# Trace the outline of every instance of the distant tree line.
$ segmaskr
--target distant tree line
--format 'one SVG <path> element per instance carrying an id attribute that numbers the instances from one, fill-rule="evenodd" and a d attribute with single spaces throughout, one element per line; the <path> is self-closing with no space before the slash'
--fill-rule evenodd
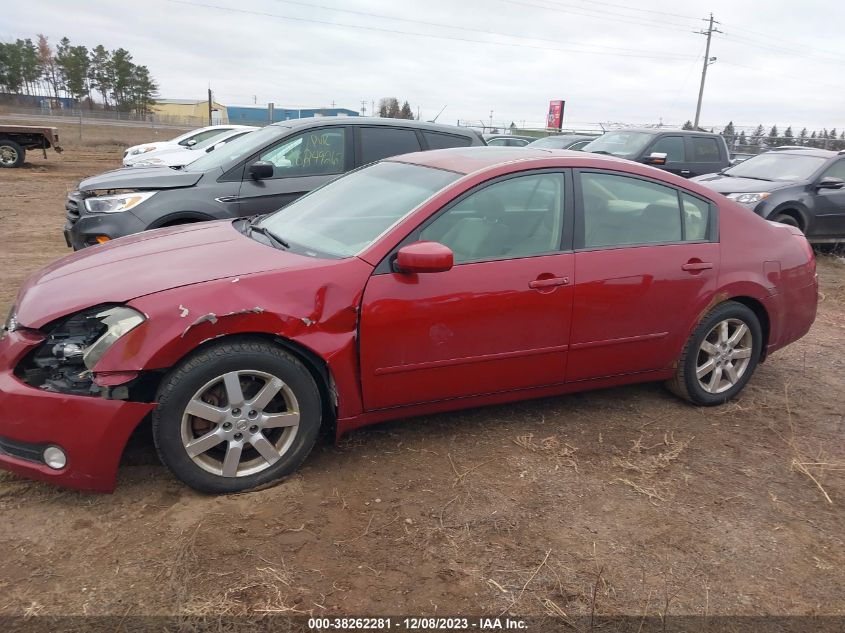
<path id="1" fill-rule="evenodd" d="M 53 48 L 45 35 L 38 34 L 36 44 L 30 38 L 18 39 L 13 43 L 0 43 L 0 91 L 13 94 L 51 97 L 56 99 L 67 97 L 76 99 L 80 105 L 86 102 L 92 110 L 96 105 L 95 98 L 98 94 L 102 108 L 147 115 L 155 102 L 158 86 L 146 66 L 134 64 L 131 53 L 122 48 L 110 51 L 100 44 L 90 50 L 84 45 L 73 45 L 66 36 Z"/>
<path id="2" fill-rule="evenodd" d="M 415 119 L 413 112 L 407 100 L 400 107 L 398 99 L 394 97 L 386 97 L 379 100 L 378 107 L 378 116 L 384 118 L 406 119 L 411 120 Z"/>
<path id="3" fill-rule="evenodd" d="M 731 120 L 723 129 L 721 133 L 729 147 L 737 146 L 766 148 L 784 146 L 803 146 L 827 149 L 839 151 L 845 149 L 845 131 L 838 132 L 836 128 L 809 131 L 805 126 L 796 135 L 790 125 L 781 134 L 777 125 L 773 125 L 767 133 L 765 127 L 761 124 L 750 134 L 741 131 L 737 134 L 734 124 Z M 694 126 L 690 120 L 684 124 L 683 129 L 692 130 Z"/>

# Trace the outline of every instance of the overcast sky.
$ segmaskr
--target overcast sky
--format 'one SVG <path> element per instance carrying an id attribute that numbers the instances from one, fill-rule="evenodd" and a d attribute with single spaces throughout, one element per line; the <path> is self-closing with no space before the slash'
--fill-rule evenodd
<path id="1" fill-rule="evenodd" d="M 711 55 L 719 59 L 709 67 L 701 120 L 705 126 L 773 124 L 780 126 L 845 129 L 845 36 L 845 2 L 838 0 L 719 0 L 683 2 L 658 0 L 338 0 L 148 0 L 133 2 L 106 0 L 4 0 L 0 37 L 7 41 L 43 33 L 54 43 L 66 35 L 76 44 L 129 49 L 137 63 L 147 65 L 159 83 L 161 98 L 204 98 L 209 83 L 219 102 L 230 105 L 272 101 L 281 106 L 341 106 L 359 110 L 362 103 L 388 96 L 406 99 L 428 120 L 447 106 L 439 122 L 488 119 L 492 109 L 494 121 L 542 126 L 550 99 L 566 99 L 565 121 L 570 124 L 608 122 L 680 124 L 694 115 L 706 38 L 693 32 L 707 26 L 703 20 L 712 10 L 724 34 L 714 34 Z"/>

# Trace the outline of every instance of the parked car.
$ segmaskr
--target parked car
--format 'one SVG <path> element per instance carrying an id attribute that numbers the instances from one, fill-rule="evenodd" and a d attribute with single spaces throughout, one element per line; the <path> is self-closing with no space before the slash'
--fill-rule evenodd
<path id="1" fill-rule="evenodd" d="M 764 218 L 796 227 L 802 231 L 812 243 L 845 241 L 845 151 L 839 152 L 803 147 L 802 148 L 774 149 L 758 155 L 719 173 L 697 177 L 695 181 L 740 203 Z"/>
<path id="2" fill-rule="evenodd" d="M 234 129 L 243 128 L 249 126 L 244 126 L 228 124 L 214 125 L 192 130 L 169 140 L 146 143 L 133 146 L 126 149 L 124 153 L 124 166 L 128 166 L 132 163 L 126 162 L 131 158 L 151 152 L 167 148 L 182 147 L 188 147 L 198 144 L 215 136 Z"/>
<path id="3" fill-rule="evenodd" d="M 30 277 L 19 292 L 0 344 L 0 467 L 31 477 L 79 488 L 111 491 L 127 437 L 149 413 L 158 455 L 178 479 L 203 492 L 235 492 L 263 485 L 293 472 L 308 455 L 322 427 L 340 436 L 355 428 L 385 420 L 637 382 L 667 381 L 673 392 L 698 405 L 719 405 L 743 390 L 759 361 L 808 332 L 816 314 L 817 284 L 813 251 L 797 228 L 768 222 L 699 184 L 636 163 L 582 154 L 485 147 L 415 153 L 385 160 L 343 176 L 271 215 L 153 231 L 71 255 Z"/>
<path id="4" fill-rule="evenodd" d="M 47 157 L 47 149 L 51 147 L 58 153 L 64 151 L 59 144 L 59 138 L 57 128 L 52 127 L 5 125 L 0 125 L 0 168 L 13 168 L 20 167 L 25 163 L 26 149 L 42 149 L 46 159 Z"/>
<path id="5" fill-rule="evenodd" d="M 558 149 L 581 150 L 588 144 L 597 138 L 597 136 L 567 134 L 565 135 L 553 135 L 534 140 L 530 145 L 531 148 L 538 149 Z"/>
<path id="6" fill-rule="evenodd" d="M 207 220 L 248 216 L 274 211 L 349 170 L 389 156 L 423 150 L 485 144 L 480 135 L 471 129 L 406 120 L 356 117 L 299 119 L 272 124 L 233 141 L 178 170 L 157 167 L 124 169 L 108 172 L 85 180 L 67 197 L 65 235 L 66 243 L 76 250 L 149 229 Z"/>
<path id="7" fill-rule="evenodd" d="M 140 155 L 129 161 L 129 166 L 136 167 L 167 166 L 165 167 L 179 168 L 191 163 L 219 147 L 245 135 L 252 131 L 259 129 L 258 127 L 245 127 L 247 128 L 227 131 L 207 139 L 202 142 L 187 147 L 179 146 L 172 148 L 164 149 Z"/>
<path id="8" fill-rule="evenodd" d="M 494 146 L 521 147 L 526 145 L 535 140 L 535 137 L 506 134 L 484 134 L 483 137 L 487 145 Z"/>
<path id="9" fill-rule="evenodd" d="M 664 128 L 653 129 L 627 129 L 608 132 L 583 147 L 583 151 L 610 155 L 651 165 L 672 173 L 688 178 L 721 170 L 730 166 L 730 156 L 724 138 L 717 134 L 684 130 L 668 130 Z"/>

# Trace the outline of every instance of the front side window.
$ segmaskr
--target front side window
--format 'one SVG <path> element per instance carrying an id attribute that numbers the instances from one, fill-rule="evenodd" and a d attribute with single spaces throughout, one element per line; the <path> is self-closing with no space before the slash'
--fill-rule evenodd
<path id="1" fill-rule="evenodd" d="M 838 160 L 829 168 L 823 173 L 822 177 L 832 177 L 841 179 L 845 181 L 845 160 Z"/>
<path id="2" fill-rule="evenodd" d="M 634 178 L 610 174 L 594 173 L 581 173 L 581 183 L 583 198 L 584 248 L 610 247 L 641 244 L 679 242 L 682 238 L 681 217 L 677 191 L 673 188 Z"/>
<path id="3" fill-rule="evenodd" d="M 289 138 L 260 154 L 258 160 L 272 163 L 274 167 L 274 178 L 297 176 L 325 175 L 338 174 L 344 171 L 345 159 L 345 127 L 312 130 Z"/>
<path id="4" fill-rule="evenodd" d="M 296 252 L 314 257 L 344 258 L 355 255 L 367 247 L 389 228 L 438 191 L 459 178 L 460 174 L 449 171 L 395 162 L 385 161 L 345 175 L 306 195 L 260 221 L 259 225 L 287 243 Z"/>
<path id="5" fill-rule="evenodd" d="M 717 139 L 704 137 L 692 137 L 692 161 L 697 163 L 712 162 L 720 162 L 720 157 L 718 143 Z"/>
<path id="6" fill-rule="evenodd" d="M 666 162 L 684 162 L 685 158 L 684 139 L 679 136 L 668 136 L 660 139 L 651 147 L 651 153 L 666 153 Z"/>
<path id="7" fill-rule="evenodd" d="M 560 250 L 563 224 L 563 175 L 559 173 L 543 173 L 515 177 L 493 183 L 471 193 L 439 216 L 421 231 L 418 239 L 439 242 L 453 250 L 455 263 L 526 257 Z"/>
<path id="8" fill-rule="evenodd" d="M 361 152 L 362 164 L 367 164 L 381 159 L 408 153 L 421 151 L 421 147 L 416 135 L 416 130 L 385 127 L 362 127 L 361 132 Z"/>

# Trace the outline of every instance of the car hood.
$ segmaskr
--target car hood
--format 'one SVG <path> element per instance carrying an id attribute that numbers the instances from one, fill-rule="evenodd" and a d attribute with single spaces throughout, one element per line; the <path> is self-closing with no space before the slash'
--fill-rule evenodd
<path id="1" fill-rule="evenodd" d="M 202 176 L 202 172 L 186 172 L 172 169 L 162 166 L 156 167 L 131 167 L 114 170 L 83 180 L 79 185 L 79 190 L 84 192 L 98 190 L 127 189 L 145 189 L 152 190 L 189 187 L 195 185 Z"/>
<path id="2" fill-rule="evenodd" d="M 20 290 L 16 303 L 17 319 L 22 326 L 37 329 L 58 318 L 98 304 L 123 303 L 139 297 L 174 288 L 220 279 L 243 276 L 270 270 L 296 269 L 316 266 L 313 258 L 278 250 L 250 239 L 235 229 L 230 219 L 161 229 L 135 234 L 101 245 L 88 248 L 63 258 L 31 276 Z"/>
<path id="3" fill-rule="evenodd" d="M 175 149 L 168 148 L 163 150 L 142 154 L 127 162 L 136 170 L 145 167 L 150 167 L 143 164 L 145 160 L 156 159 L 163 161 L 166 165 L 153 165 L 156 166 L 184 166 L 205 155 L 205 152 L 201 150 L 195 151 L 183 148 Z"/>
<path id="4" fill-rule="evenodd" d="M 793 185 L 793 182 L 777 181 L 766 181 L 757 179 L 734 177 L 717 173 L 700 176 L 690 179 L 721 194 L 736 193 L 765 192 L 769 192 Z"/>

